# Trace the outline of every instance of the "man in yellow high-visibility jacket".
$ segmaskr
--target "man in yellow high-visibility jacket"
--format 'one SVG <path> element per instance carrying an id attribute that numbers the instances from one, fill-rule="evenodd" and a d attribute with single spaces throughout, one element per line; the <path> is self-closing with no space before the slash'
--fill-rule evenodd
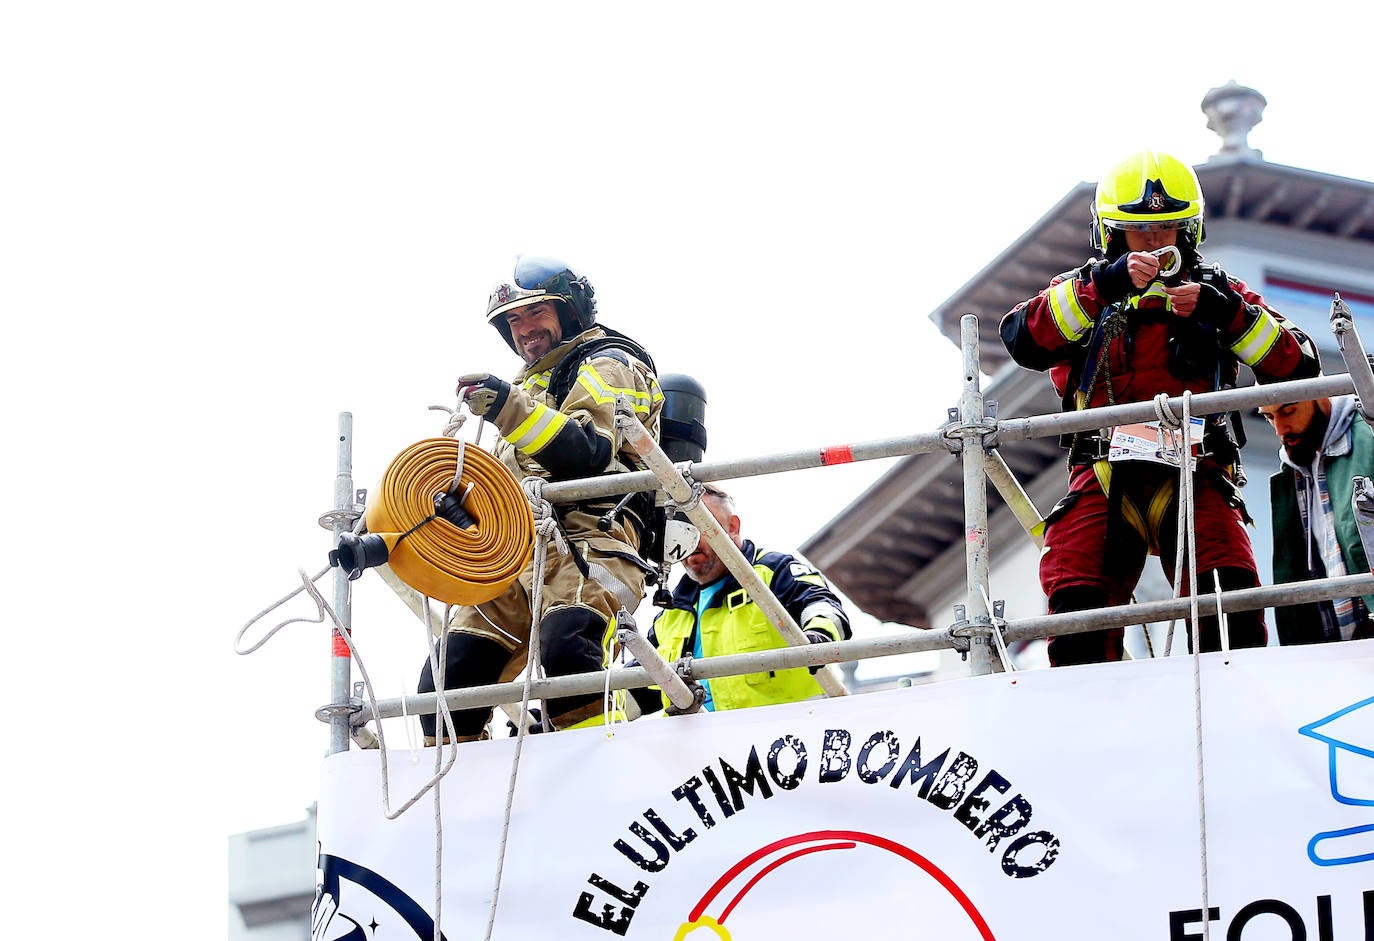
<path id="1" fill-rule="evenodd" d="M 671 606 L 657 616 L 648 638 L 670 664 L 684 656 L 705 657 L 785 647 L 786 643 L 757 604 L 702 537 L 695 550 L 683 562 L 686 574 L 673 591 Z M 766 550 L 741 537 L 741 527 L 732 496 L 719 488 L 708 484 L 701 500 L 813 644 L 850 638 L 851 629 L 841 601 L 819 572 L 793 555 Z M 704 707 L 709 710 L 722 710 L 797 701 L 821 695 L 822 689 L 807 668 L 798 668 L 703 680 L 707 693 Z M 658 688 L 637 691 L 636 700 L 645 712 L 658 708 Z"/>

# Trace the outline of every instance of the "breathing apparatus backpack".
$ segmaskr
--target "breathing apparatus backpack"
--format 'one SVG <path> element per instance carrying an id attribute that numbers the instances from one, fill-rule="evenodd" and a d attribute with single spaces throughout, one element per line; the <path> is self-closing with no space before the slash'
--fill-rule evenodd
<path id="1" fill-rule="evenodd" d="M 660 444 L 673 463 L 703 459 L 707 442 L 705 424 L 705 393 L 700 383 L 686 375 L 670 374 L 658 378 L 665 399 L 660 418 Z M 665 534 L 668 522 L 666 510 L 653 491 L 628 493 L 599 518 L 598 529 L 609 531 L 618 517 L 628 510 L 640 525 L 642 536 L 639 554 L 650 570 L 645 574 L 648 584 L 663 584 L 673 560 L 665 560 Z M 618 331 L 602 326 L 606 336 L 587 341 L 562 358 L 550 373 L 548 390 L 559 408 L 575 384 L 580 367 L 594 357 L 620 353 L 635 357 L 657 372 L 651 356 L 639 343 Z M 655 604 L 660 602 L 661 592 L 655 596 Z"/>

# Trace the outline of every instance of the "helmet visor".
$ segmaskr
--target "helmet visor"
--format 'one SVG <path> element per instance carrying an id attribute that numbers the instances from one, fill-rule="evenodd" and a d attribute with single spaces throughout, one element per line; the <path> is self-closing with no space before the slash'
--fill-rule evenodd
<path id="1" fill-rule="evenodd" d="M 1187 218 L 1166 220 L 1129 220 L 1106 218 L 1102 220 L 1103 225 L 1114 229 L 1146 232 L 1176 230 L 1187 228 L 1197 222 L 1197 216 Z"/>
<path id="2" fill-rule="evenodd" d="M 522 257 L 517 260 L 514 273 L 514 285 L 524 290 L 547 289 L 548 282 L 569 271 L 568 266 L 561 261 L 542 257 Z"/>

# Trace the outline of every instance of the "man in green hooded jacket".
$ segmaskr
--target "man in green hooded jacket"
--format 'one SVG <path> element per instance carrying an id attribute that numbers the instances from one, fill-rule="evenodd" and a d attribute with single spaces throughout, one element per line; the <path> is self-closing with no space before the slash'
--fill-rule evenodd
<path id="1" fill-rule="evenodd" d="M 1279 472 L 1271 477 L 1274 582 L 1280 584 L 1371 571 L 1352 500 L 1356 493 L 1355 478 L 1374 476 L 1374 433 L 1360 413 L 1354 396 L 1347 395 L 1260 407 L 1260 414 L 1270 423 L 1281 442 Z M 1275 612 L 1280 644 L 1285 645 L 1326 642 L 1374 637 L 1374 624 L 1370 616 L 1374 594 L 1277 608 Z"/>

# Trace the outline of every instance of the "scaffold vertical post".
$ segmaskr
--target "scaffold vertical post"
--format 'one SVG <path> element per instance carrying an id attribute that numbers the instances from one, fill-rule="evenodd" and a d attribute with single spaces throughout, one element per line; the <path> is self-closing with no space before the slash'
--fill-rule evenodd
<path id="1" fill-rule="evenodd" d="M 349 412 L 340 412 L 338 418 L 337 466 L 334 491 L 336 511 L 332 528 L 335 547 L 341 534 L 351 529 L 354 500 L 352 461 L 353 415 Z M 351 666 L 350 651 L 338 627 L 333 627 L 331 637 L 331 704 L 345 704 L 349 702 L 351 691 Z M 347 575 L 341 565 L 334 568 L 333 605 L 340 624 L 351 632 L 351 604 Z M 348 751 L 350 718 L 346 710 L 336 709 L 331 714 L 329 755 Z"/>
<path id="2" fill-rule="evenodd" d="M 963 357 L 964 382 L 960 402 L 960 423 L 963 427 L 962 456 L 965 509 L 965 542 L 968 591 L 966 615 L 971 626 L 992 626 L 987 592 L 989 580 L 988 521 L 985 443 L 979 429 L 987 423 L 980 385 L 978 318 L 973 313 L 961 316 L 961 342 Z M 969 657 L 970 670 L 975 675 L 992 673 L 996 669 L 991 637 L 984 633 L 975 633 L 971 638 Z"/>

